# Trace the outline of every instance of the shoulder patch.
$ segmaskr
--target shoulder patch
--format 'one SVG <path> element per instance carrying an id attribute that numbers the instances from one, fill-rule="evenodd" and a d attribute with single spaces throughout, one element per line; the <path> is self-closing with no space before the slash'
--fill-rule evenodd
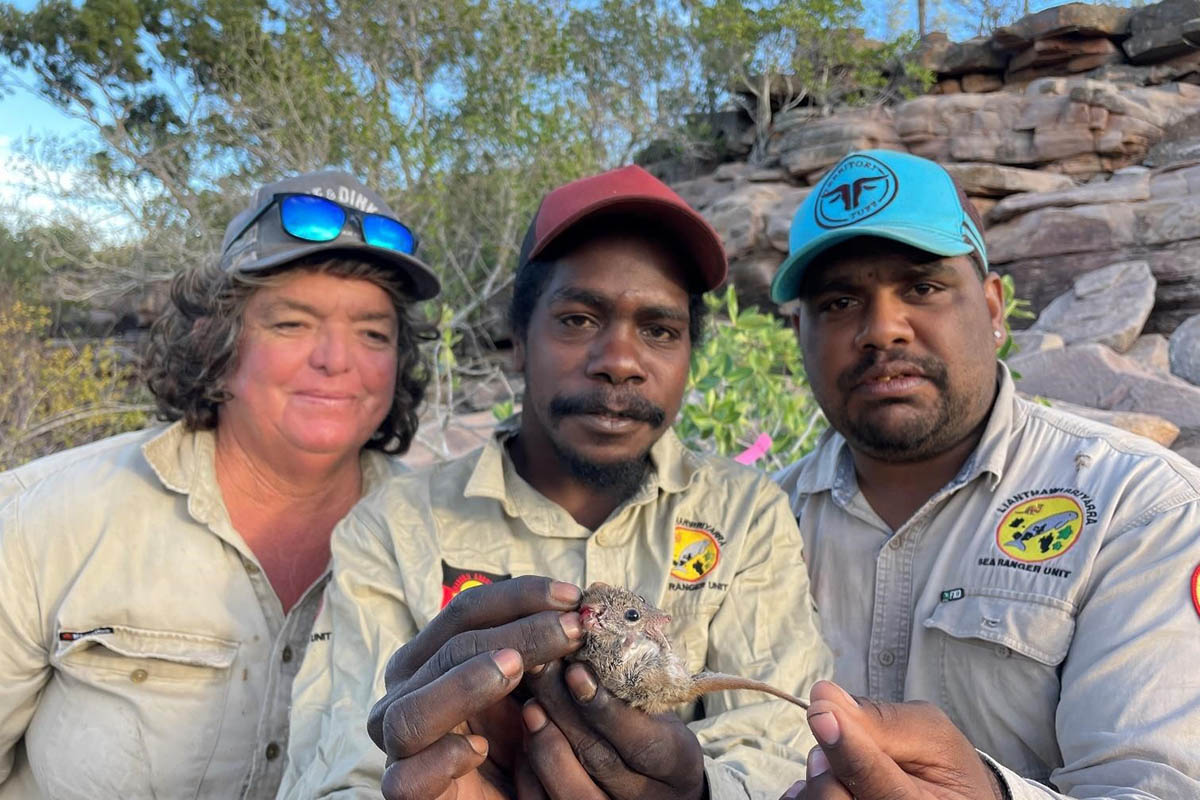
<path id="1" fill-rule="evenodd" d="M 1190 588 L 1191 597 L 1194 608 L 1199 616 L 1200 614 L 1200 565 L 1198 565 L 1191 575 Z"/>

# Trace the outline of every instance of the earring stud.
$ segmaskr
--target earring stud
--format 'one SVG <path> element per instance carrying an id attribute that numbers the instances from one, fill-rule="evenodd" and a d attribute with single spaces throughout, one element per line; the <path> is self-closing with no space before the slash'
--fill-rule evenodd
<path id="1" fill-rule="evenodd" d="M 993 332 L 995 339 L 999 339 L 1003 338 L 1003 334 L 1002 332 L 998 330 L 994 330 Z"/>

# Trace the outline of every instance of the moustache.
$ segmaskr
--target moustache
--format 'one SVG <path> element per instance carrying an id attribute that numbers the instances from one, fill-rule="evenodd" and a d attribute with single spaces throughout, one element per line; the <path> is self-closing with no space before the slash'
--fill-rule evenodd
<path id="1" fill-rule="evenodd" d="M 848 392 L 860 383 L 867 372 L 880 365 L 895 363 L 910 365 L 939 389 L 944 390 L 948 388 L 948 373 L 945 363 L 933 356 L 918 356 L 899 350 L 889 350 L 887 351 L 872 351 L 852 367 L 842 372 L 837 379 L 838 388 L 844 392 Z"/>
<path id="2" fill-rule="evenodd" d="M 638 394 L 630 392 L 619 393 L 613 392 L 595 391 L 584 394 L 572 395 L 558 395 L 551 399 L 549 406 L 550 416 L 556 420 L 573 415 L 606 415 L 626 418 L 646 423 L 656 428 L 662 426 L 666 418 L 666 411 Z"/>

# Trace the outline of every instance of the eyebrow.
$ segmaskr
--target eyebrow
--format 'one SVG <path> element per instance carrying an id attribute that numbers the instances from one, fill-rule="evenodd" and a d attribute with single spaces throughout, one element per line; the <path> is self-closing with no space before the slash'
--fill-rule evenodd
<path id="1" fill-rule="evenodd" d="M 612 311 L 613 305 L 612 301 L 604 295 L 585 289 L 567 286 L 556 290 L 550 295 L 549 302 L 577 302 L 607 313 Z M 665 305 L 649 305 L 637 308 L 636 317 L 643 319 L 660 319 L 686 323 L 691 319 L 688 311 Z"/>
<path id="2" fill-rule="evenodd" d="M 945 278 L 957 275 L 957 271 L 942 258 L 924 263 L 908 265 L 900 268 L 893 273 L 896 283 L 926 278 Z M 801 286 L 800 298 L 808 298 L 831 292 L 842 292 L 851 293 L 862 288 L 862 284 L 854 282 L 843 277 L 834 277 L 810 286 Z"/>

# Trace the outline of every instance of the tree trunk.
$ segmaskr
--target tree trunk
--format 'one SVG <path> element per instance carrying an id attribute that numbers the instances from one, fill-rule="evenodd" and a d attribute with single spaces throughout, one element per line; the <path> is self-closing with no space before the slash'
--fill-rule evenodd
<path id="1" fill-rule="evenodd" d="M 927 16 L 927 0 L 917 0 L 918 28 L 918 35 L 923 38 L 927 32 L 926 28 Z"/>

